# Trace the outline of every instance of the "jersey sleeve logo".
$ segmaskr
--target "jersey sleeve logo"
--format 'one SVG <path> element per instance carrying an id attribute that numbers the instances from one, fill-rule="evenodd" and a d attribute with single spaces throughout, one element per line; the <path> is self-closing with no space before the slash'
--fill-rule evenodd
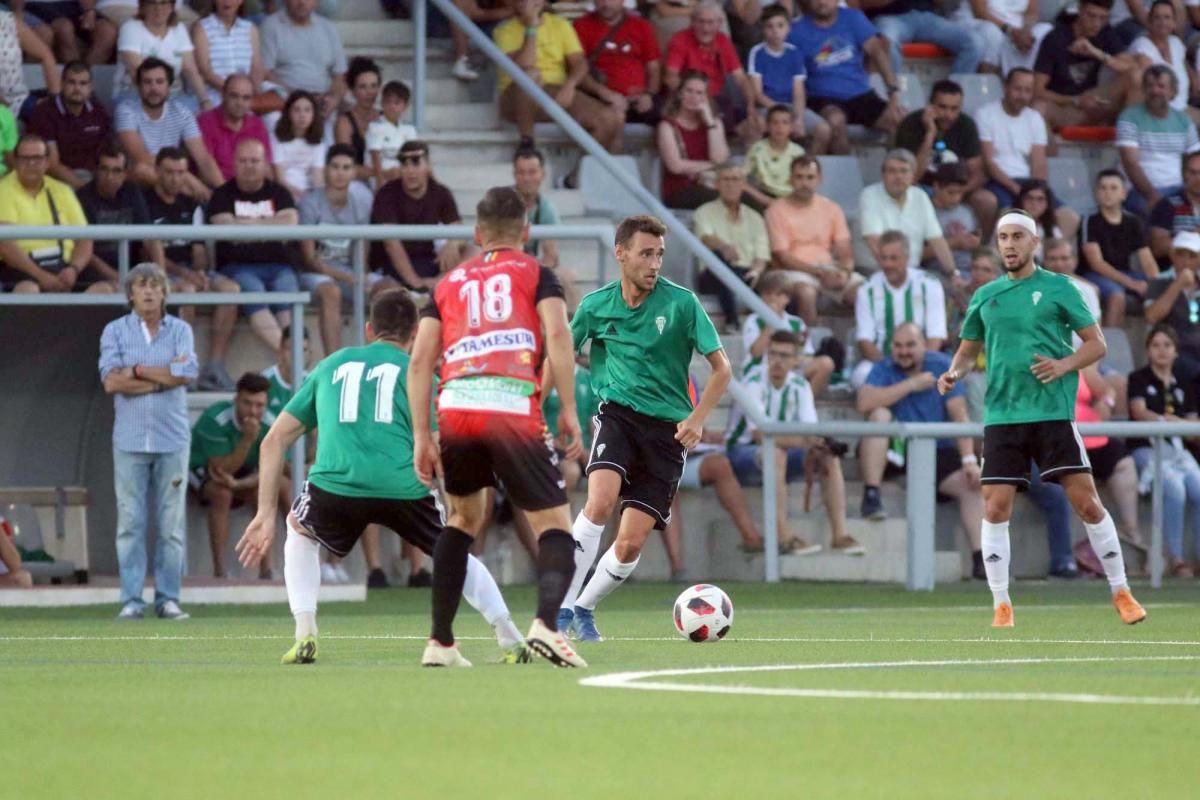
<path id="1" fill-rule="evenodd" d="M 451 282 L 463 282 L 466 278 L 466 269 L 458 268 L 449 274 L 448 279 Z"/>
<path id="2" fill-rule="evenodd" d="M 666 321 L 666 316 L 658 316 L 655 320 L 656 327 L 660 335 L 663 333 L 665 327 Z"/>

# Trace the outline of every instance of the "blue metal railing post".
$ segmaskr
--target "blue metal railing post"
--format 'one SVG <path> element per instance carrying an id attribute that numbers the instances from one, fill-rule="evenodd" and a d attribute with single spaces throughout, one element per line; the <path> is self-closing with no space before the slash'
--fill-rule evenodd
<path id="1" fill-rule="evenodd" d="M 775 489 L 778 478 L 778 467 L 774 456 L 775 446 L 775 438 L 768 435 L 763 438 L 761 446 L 762 457 L 763 511 L 764 554 L 765 570 L 764 580 L 769 583 L 776 583 L 780 581 L 778 514 L 778 500 Z"/>
<path id="2" fill-rule="evenodd" d="M 1164 569 L 1162 548 L 1163 534 L 1163 509 L 1164 501 L 1163 490 L 1163 452 L 1164 442 L 1162 436 L 1153 436 L 1153 462 L 1154 476 L 1152 492 L 1152 510 L 1150 552 L 1149 554 L 1151 582 L 1153 588 L 1161 588 Z M 1200 531 L 1195 531 L 1194 535 L 1200 535 Z"/>
<path id="3" fill-rule="evenodd" d="M 906 498 L 907 533 L 906 550 L 906 588 L 910 591 L 933 591 L 935 583 L 935 508 L 936 440 L 931 438 L 907 439 L 906 454 L 907 493 Z"/>
<path id="4" fill-rule="evenodd" d="M 290 378 L 293 393 L 299 391 L 305 366 L 303 352 L 305 319 L 304 314 L 304 304 L 298 301 L 293 303 L 291 325 L 292 335 L 290 341 L 292 366 Z M 305 478 L 306 458 L 306 436 L 302 436 L 292 445 L 291 480 L 291 495 L 293 499 L 299 496 Z"/>
<path id="5" fill-rule="evenodd" d="M 354 277 L 353 292 L 353 317 L 355 330 L 352 340 L 357 346 L 365 343 L 365 294 L 367 289 L 365 275 L 366 243 L 360 239 L 354 241 L 352 245 L 352 266 Z"/>

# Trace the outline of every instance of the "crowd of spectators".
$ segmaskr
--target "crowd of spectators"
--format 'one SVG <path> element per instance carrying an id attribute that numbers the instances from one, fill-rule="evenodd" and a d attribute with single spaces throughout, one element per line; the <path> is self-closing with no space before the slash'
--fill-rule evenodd
<path id="1" fill-rule="evenodd" d="M 683 213 L 716 257 L 792 323 L 789 339 L 740 307 L 731 289 L 707 269 L 697 275 L 697 290 L 717 297 L 724 328 L 745 338 L 744 378 L 769 410 L 784 401 L 796 420 L 809 421 L 830 385 L 847 387 L 869 419 L 966 419 L 973 411 L 971 380 L 962 396 L 933 401 L 928 383 L 973 290 L 1002 272 L 988 240 L 999 210 L 1022 207 L 1039 222 L 1045 267 L 1071 275 L 1105 326 L 1122 327 L 1132 315 L 1160 325 L 1147 341 L 1153 375 L 1136 379 L 1098 369 L 1081 382 L 1080 414 L 1150 414 L 1148 398 L 1174 374 L 1188 392 L 1199 373 L 1200 155 L 1198 61 L 1184 43 L 1200 12 L 1165 1 L 1085 0 L 1047 24 L 1035 0 L 973 0 L 948 13 L 930 0 L 817 0 L 633 3 L 605 0 L 571 21 L 544 0 L 457 0 L 457 6 L 610 153 L 622 153 L 627 123 L 652 126 L 664 204 Z M 411 92 L 368 58 L 349 59 L 333 25 L 315 0 L 213 0 L 194 10 L 179 0 L 103 0 L 77 7 L 37 2 L 0 13 L 0 119 L 0 222 L 22 224 L 456 224 L 462 221 L 453 187 L 436 180 L 430 147 L 405 119 Z M 343 311 L 353 294 L 351 242 L 335 235 L 309 242 L 221 242 L 211 251 L 197 240 L 159 241 L 150 230 L 133 245 L 133 259 L 159 265 L 173 291 L 312 291 L 325 353 L 341 346 Z M 0 290 L 18 292 L 119 291 L 114 243 L 61 240 L 0 242 Z M 517 129 L 512 177 L 536 225 L 558 224 L 534 127 L 550 116 L 503 71 L 498 75 L 498 115 Z M 1064 127 L 1113 126 L 1116 168 L 1097 173 L 1092 214 L 1058 202 L 1047 169 Z M 394 285 L 425 292 L 474 249 L 469 241 L 375 242 L 367 253 L 367 292 Z M 845 530 L 845 495 L 837 448 L 806 440 L 780 445 L 781 509 L 790 479 L 821 483 L 834 552 L 862 552 Z M 230 392 L 237 386 L 224 365 L 238 316 L 274 351 L 292 322 L 284 306 L 215 307 L 196 385 Z M 998 73 L 1003 94 L 967 113 L 961 80 L 935 81 L 922 107 L 903 106 L 902 46 L 929 43 L 949 51 L 951 74 Z M 1123 536 L 1137 541 L 1136 493 L 1146 485 L 1145 445 L 1089 442 L 1119 506 Z M 967 541 L 978 550 L 978 469 L 970 442 L 938 442 L 938 492 L 958 500 Z M 862 136 L 885 152 L 879 176 L 851 203 L 824 195 L 822 156 L 848 156 Z M 904 454 L 882 439 L 863 443 L 863 517 L 882 514 L 879 484 Z M 731 475 L 752 484 L 762 459 L 753 430 L 736 432 L 736 418 L 724 437 Z M 830 316 L 854 316 L 849 354 L 809 338 Z M 453 76 L 474 81 L 481 71 L 462 32 L 446 26 L 454 44 Z M 561 274 L 570 300 L 579 294 L 555 242 L 542 240 L 528 249 Z M 1172 502 L 1189 502 L 1199 472 L 1180 455 L 1171 479 Z M 92 66 L 116 63 L 111 97 L 95 95 Z M 46 89 L 32 93 L 24 84 L 22 61 L 41 65 Z M 1073 570 L 1058 533 L 1052 537 L 1052 572 Z M 1054 529 L 1060 498 L 1048 487 L 1038 501 Z M 789 553 L 817 550 L 782 526 Z M 1172 570 L 1187 572 L 1181 545 L 1171 547 Z M 1192 414 L 1183 394 L 1165 416 Z"/>

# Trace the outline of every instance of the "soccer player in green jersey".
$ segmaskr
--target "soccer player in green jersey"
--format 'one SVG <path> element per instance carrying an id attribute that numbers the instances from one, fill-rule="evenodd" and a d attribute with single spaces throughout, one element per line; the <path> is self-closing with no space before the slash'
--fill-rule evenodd
<path id="1" fill-rule="evenodd" d="M 348 554 L 369 524 L 382 524 L 430 555 L 443 527 L 441 506 L 413 470 L 413 432 L 405 380 L 410 361 L 408 351 L 416 324 L 417 310 L 405 290 L 395 289 L 379 293 L 373 300 L 366 332 L 370 345 L 340 349 L 317 365 L 271 427 L 260 448 L 260 497 L 272 498 L 277 493 L 284 457 L 293 442 L 306 431 L 320 430 L 316 459 L 304 489 L 288 513 L 284 571 L 290 607 L 296 622 L 294 645 L 283 658 L 283 663 L 312 663 L 317 657 L 316 605 L 320 580 L 320 546 L 341 558 Z M 462 594 L 492 625 L 509 662 L 529 662 L 529 653 L 494 580 L 481 561 L 470 558 Z M 254 564 L 269 550 L 276 528 L 276 506 L 269 502 L 261 506 L 236 547 L 242 564 Z"/>
<path id="2" fill-rule="evenodd" d="M 602 641 L 594 621 L 594 607 L 634 571 L 651 530 L 665 528 L 683 470 L 687 451 L 701 441 L 704 423 L 728 385 L 732 371 L 714 326 L 694 293 L 660 276 L 666 227 L 655 217 L 636 216 L 623 219 L 616 232 L 615 253 L 622 277 L 584 297 L 570 323 L 576 349 L 591 341 L 592 386 L 601 401 L 587 467 L 588 497 L 584 510 L 576 517 L 572 532 L 576 545 L 574 577 L 560 609 L 558 626 L 563 632 L 573 625 L 580 641 Z M 689 366 L 694 351 L 706 357 L 713 371 L 694 408 L 689 393 Z M 585 588 L 582 584 L 598 550 L 601 533 L 620 501 L 621 516 L 616 541 L 600 559 L 592 578 Z"/>
<path id="3" fill-rule="evenodd" d="M 981 484 L 985 508 L 981 537 L 985 568 L 994 603 L 993 627 L 1013 627 L 1013 610 L 1008 591 L 1010 562 L 1009 522 L 1017 486 L 1029 486 L 1030 460 L 1037 461 L 1042 480 L 1060 482 L 1076 514 L 1083 520 L 1090 543 L 1100 559 L 1112 591 L 1113 600 L 1123 622 L 1134 625 L 1147 615 L 1130 593 L 1116 526 L 1098 497 L 1084 444 L 1073 419 L 1080 370 L 1100 360 L 1107 353 L 1103 334 L 1070 278 L 1041 269 L 1032 257 L 1039 244 L 1036 221 L 1023 211 L 1009 210 L 998 221 L 996 239 L 1007 275 L 978 289 L 970 302 L 960 335 L 962 341 L 950 367 L 937 381 L 943 395 L 972 370 L 981 350 L 985 351 L 988 375 Z M 1073 349 L 1072 331 L 1083 340 L 1078 350 Z"/>

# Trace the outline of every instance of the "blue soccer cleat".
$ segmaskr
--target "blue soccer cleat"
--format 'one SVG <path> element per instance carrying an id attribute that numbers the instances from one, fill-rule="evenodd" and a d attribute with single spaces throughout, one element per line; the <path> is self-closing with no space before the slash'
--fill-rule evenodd
<path id="1" fill-rule="evenodd" d="M 558 631 L 566 638 L 573 635 L 574 612 L 571 608 L 560 608 L 558 613 L 556 626 Z"/>
<path id="2" fill-rule="evenodd" d="M 585 609 L 579 606 L 574 607 L 574 627 L 578 641 L 599 642 L 605 641 L 596 627 L 593 610 Z"/>

